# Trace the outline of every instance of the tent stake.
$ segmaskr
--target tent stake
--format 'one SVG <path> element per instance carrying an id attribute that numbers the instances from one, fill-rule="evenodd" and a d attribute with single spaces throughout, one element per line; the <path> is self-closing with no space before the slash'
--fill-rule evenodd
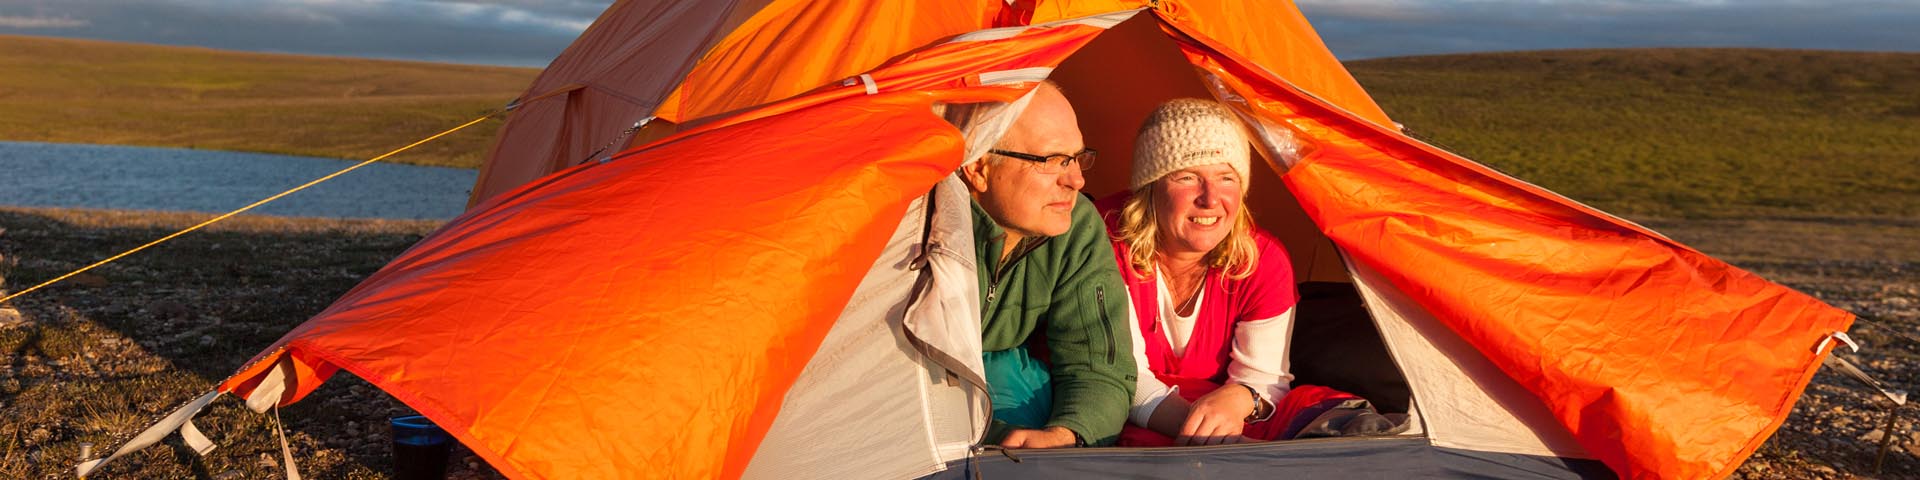
<path id="1" fill-rule="evenodd" d="M 1884 434 L 1880 443 L 1880 447 L 1874 463 L 1874 473 L 1877 475 L 1881 473 L 1884 460 L 1890 448 L 1895 434 L 1894 429 L 1900 406 L 1897 404 L 1888 410 L 1886 423 L 1882 430 Z"/>

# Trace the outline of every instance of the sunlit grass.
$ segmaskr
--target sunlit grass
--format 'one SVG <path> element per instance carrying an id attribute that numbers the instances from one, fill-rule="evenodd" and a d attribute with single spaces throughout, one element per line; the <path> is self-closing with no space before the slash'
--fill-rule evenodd
<path id="1" fill-rule="evenodd" d="M 261 152 L 352 159 L 370 158 L 499 108 L 522 93 L 538 71 L 532 69 L 233 52 L 205 49 L 0 35 L 0 140 L 157 146 Z M 496 118 L 394 158 L 392 162 L 463 167 L 477 167 L 502 121 Z"/>
<path id="2" fill-rule="evenodd" d="M 1350 63 L 1349 68 L 1390 114 L 1418 136 L 1529 181 L 1608 210 L 1637 215 L 1690 216 L 1834 214 L 1912 217 L 1920 214 L 1920 94 L 1920 54 L 1720 49 L 1664 49 L 1526 52 L 1380 59 Z"/>

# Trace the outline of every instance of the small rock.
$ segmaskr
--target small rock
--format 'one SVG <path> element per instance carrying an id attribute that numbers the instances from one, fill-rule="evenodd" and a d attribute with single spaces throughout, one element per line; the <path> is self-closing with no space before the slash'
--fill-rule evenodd
<path id="1" fill-rule="evenodd" d="M 1830 467 L 1823 465 L 1811 465 L 1810 470 L 1816 473 L 1829 476 L 1836 475 L 1837 471 Z"/>
<path id="2" fill-rule="evenodd" d="M 278 468 L 278 463 L 271 454 L 266 453 L 262 453 L 255 465 L 266 468 Z"/>
<path id="3" fill-rule="evenodd" d="M 17 310 L 10 308 L 0 308 L 0 328 L 3 328 L 27 322 L 23 315 Z"/>
<path id="4" fill-rule="evenodd" d="M 80 273 L 69 278 L 68 280 L 76 285 L 92 288 L 98 288 L 108 286 L 110 282 L 104 276 L 88 273 Z"/>
<path id="5" fill-rule="evenodd" d="M 210 335 L 201 335 L 199 339 L 200 345 L 205 346 L 210 346 L 215 343 L 215 339 Z"/>
<path id="6" fill-rule="evenodd" d="M 1863 441 L 1874 443 L 1877 443 L 1883 440 L 1886 436 L 1885 432 L 1880 429 L 1875 429 L 1859 437 Z"/>
<path id="7" fill-rule="evenodd" d="M 179 319 L 187 317 L 191 312 L 187 306 L 178 302 L 166 301 L 159 301 L 152 305 L 151 310 L 156 317 L 163 319 Z"/>

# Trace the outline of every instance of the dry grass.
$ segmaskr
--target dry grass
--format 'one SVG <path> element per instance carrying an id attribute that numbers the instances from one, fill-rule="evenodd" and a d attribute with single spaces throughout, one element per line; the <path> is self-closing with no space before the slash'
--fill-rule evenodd
<path id="1" fill-rule="evenodd" d="M 1638 49 L 1501 53 L 1398 58 L 1354 62 L 1348 67 L 1393 117 L 1415 133 L 1449 149 L 1606 210 L 1634 214 L 1691 217 L 1820 214 L 1920 217 L 1920 95 L 1920 54 L 1721 49 Z"/>
<path id="2" fill-rule="evenodd" d="M 369 158 L 492 111 L 521 94 L 537 72 L 533 69 L 234 52 L 207 49 L 0 35 L 0 140 L 159 146 L 275 153 L 351 159 Z M 392 159 L 400 163 L 476 168 L 502 120 L 494 119 Z"/>

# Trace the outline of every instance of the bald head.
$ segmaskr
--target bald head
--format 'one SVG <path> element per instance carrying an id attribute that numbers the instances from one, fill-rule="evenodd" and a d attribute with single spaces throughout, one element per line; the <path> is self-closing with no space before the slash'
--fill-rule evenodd
<path id="1" fill-rule="evenodd" d="M 1058 88 L 1051 83 L 1042 83 L 1036 90 L 1027 107 L 1015 121 L 995 148 L 1017 151 L 1039 155 L 1071 154 L 1085 147 L 1082 135 L 1077 125 L 1077 117 L 1071 105 Z M 1006 160 L 1005 156 L 995 160 Z"/>
<path id="2" fill-rule="evenodd" d="M 1035 163 L 1000 154 L 987 154 L 987 160 L 969 163 L 962 167 L 962 174 L 971 188 L 975 199 L 994 221 L 1009 233 L 1005 244 L 1009 246 L 1026 236 L 1055 236 L 1065 233 L 1071 225 L 1071 213 L 1084 179 L 1078 168 L 1050 169 Z M 1042 157 L 1057 155 L 1074 155 L 1085 147 L 1074 110 L 1056 86 L 1044 83 L 1036 88 L 1027 105 L 993 149 Z"/>

